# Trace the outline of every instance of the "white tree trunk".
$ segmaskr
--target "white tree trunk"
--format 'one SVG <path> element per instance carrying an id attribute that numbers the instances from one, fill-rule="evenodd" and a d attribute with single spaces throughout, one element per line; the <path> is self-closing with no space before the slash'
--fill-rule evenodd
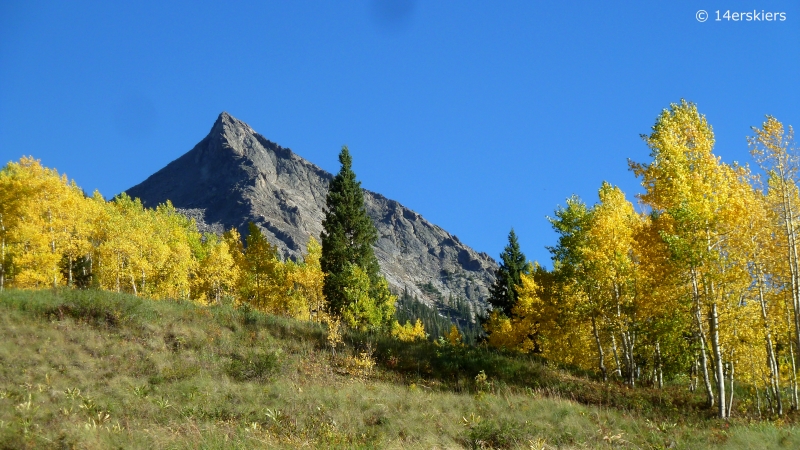
<path id="1" fill-rule="evenodd" d="M 719 340 L 719 319 L 716 301 L 711 304 L 710 325 L 711 341 L 715 367 L 715 373 L 717 382 L 718 410 L 718 416 L 723 419 L 728 418 L 727 409 L 723 359 L 722 352 Z"/>
<path id="2" fill-rule="evenodd" d="M 713 407 L 715 402 L 713 390 L 710 379 L 708 368 L 708 358 L 706 348 L 706 342 L 702 319 L 700 293 L 698 288 L 696 268 L 692 268 L 691 273 L 692 282 L 696 324 L 698 328 L 698 335 L 700 346 L 700 362 L 703 375 L 703 379 L 707 397 L 707 403 L 709 407 Z"/>

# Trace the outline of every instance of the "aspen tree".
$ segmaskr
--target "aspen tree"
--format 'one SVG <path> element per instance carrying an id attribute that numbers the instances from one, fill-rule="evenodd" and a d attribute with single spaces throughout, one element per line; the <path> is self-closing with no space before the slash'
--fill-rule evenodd
<path id="1" fill-rule="evenodd" d="M 239 270 L 227 240 L 221 238 L 214 234 L 208 233 L 205 237 L 204 245 L 205 253 L 199 262 L 196 279 L 194 281 L 197 300 L 203 303 L 214 303 L 222 306 L 222 299 L 232 295 L 234 287 L 238 285 Z"/>
<path id="2" fill-rule="evenodd" d="M 391 334 L 397 339 L 403 342 L 412 342 L 426 339 L 427 335 L 421 320 L 417 319 L 413 325 L 409 320 L 404 325 L 400 325 L 398 321 L 393 322 Z"/>
<path id="3" fill-rule="evenodd" d="M 57 171 L 43 167 L 38 160 L 24 156 L 19 163 L 9 163 L 2 171 L 2 195 L 8 199 L 8 205 L 3 207 L 3 238 L 2 247 L 4 264 L 3 273 L 12 259 L 15 269 L 14 286 L 22 288 L 33 287 L 58 286 L 64 281 L 59 265 L 73 225 L 77 222 L 74 204 L 82 198 L 82 193 L 73 182 L 69 182 L 65 175 L 59 175 Z"/>
<path id="4" fill-rule="evenodd" d="M 323 313 L 326 307 L 324 293 L 323 295 L 324 275 L 320 267 L 321 247 L 317 240 L 311 237 L 307 245 L 307 252 L 301 263 L 295 264 L 287 261 L 287 276 L 290 289 L 289 295 L 295 299 L 295 317 L 305 320 L 312 320 L 318 322 L 323 321 Z"/>
<path id="5" fill-rule="evenodd" d="M 252 221 L 248 226 L 249 233 L 246 239 L 241 268 L 242 273 L 240 286 L 242 298 L 253 306 L 263 311 L 276 313 L 276 301 L 285 282 L 285 274 L 275 246 L 270 244 L 259 228 Z"/>
<path id="6" fill-rule="evenodd" d="M 636 368 L 634 353 L 637 337 L 637 309 L 634 285 L 633 239 L 639 222 L 639 217 L 620 189 L 604 182 L 599 191 L 600 202 L 593 208 L 587 230 L 587 240 L 584 256 L 589 271 L 587 274 L 599 288 L 597 293 L 600 312 L 592 319 L 596 321 L 601 317 L 604 322 L 609 322 L 613 350 L 616 359 L 617 350 L 616 335 L 620 337 L 626 383 L 632 386 L 635 380 Z M 600 340 L 597 325 L 593 326 L 596 341 Z"/>
<path id="7" fill-rule="evenodd" d="M 17 173 L 19 169 L 15 163 L 8 163 L 0 172 L 0 291 L 2 291 L 10 280 L 13 272 L 12 242 L 11 238 L 13 230 L 20 215 L 21 204 L 24 196 L 19 191 L 19 186 L 16 181 Z"/>
<path id="8" fill-rule="evenodd" d="M 650 148 L 653 161 L 646 165 L 631 163 L 630 167 L 641 179 L 646 191 L 640 198 L 658 213 L 659 220 L 667 222 L 669 230 L 661 233 L 670 248 L 673 263 L 678 265 L 685 276 L 691 292 L 701 357 L 701 366 L 709 407 L 717 403 L 719 417 L 728 418 L 724 372 L 723 350 L 720 341 L 720 305 L 731 294 L 722 287 L 726 254 L 721 249 L 725 237 L 723 220 L 731 213 L 725 209 L 731 199 L 727 183 L 731 180 L 730 168 L 721 164 L 712 151 L 714 139 L 711 127 L 693 104 L 683 101 L 663 111 L 653 127 L 653 132 L 644 139 Z M 710 362 L 714 371 L 713 378 L 708 371 Z M 715 400 L 712 379 L 717 386 Z M 707 347 L 709 343 L 711 354 L 709 358 Z"/>
<path id="9" fill-rule="evenodd" d="M 767 116 L 761 127 L 753 127 L 754 136 L 748 137 L 751 153 L 759 166 L 769 174 L 769 190 L 770 208 L 774 211 L 781 230 L 780 234 L 785 242 L 783 261 L 788 270 L 788 285 L 790 293 L 794 342 L 792 344 L 796 353 L 791 356 L 793 361 L 800 356 L 800 261 L 798 255 L 798 226 L 800 226 L 800 196 L 798 196 L 798 157 L 794 143 L 792 127 L 785 128 L 782 123 L 772 116 Z M 793 408 L 797 410 L 797 387 L 795 382 L 793 388 Z"/>
<path id="10" fill-rule="evenodd" d="M 590 325 L 597 356 L 597 367 L 604 380 L 607 380 L 606 353 L 601 335 L 603 325 L 607 323 L 605 299 L 596 272 L 596 262 L 588 257 L 590 250 L 590 231 L 595 209 L 588 208 L 577 196 L 567 199 L 565 207 L 558 208 L 555 213 L 555 218 L 548 218 L 555 231 L 559 234 L 558 245 L 548 248 L 553 255 L 554 266 L 559 282 L 559 291 L 563 300 L 572 302 L 572 309 L 578 322 L 585 321 Z"/>

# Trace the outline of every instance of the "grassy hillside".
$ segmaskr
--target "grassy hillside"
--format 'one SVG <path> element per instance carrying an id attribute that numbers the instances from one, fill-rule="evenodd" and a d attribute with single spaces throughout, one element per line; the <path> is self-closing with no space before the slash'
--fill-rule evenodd
<path id="1" fill-rule="evenodd" d="M 646 388 L 628 389 L 613 383 L 604 384 L 530 358 L 516 358 L 480 349 L 436 345 L 431 343 L 403 344 L 380 336 L 345 334 L 343 344 L 332 350 L 324 327 L 227 307 L 206 308 L 183 302 L 145 300 L 100 291 L 6 291 L 0 294 L 0 448 L 272 448 L 277 447 L 432 448 L 800 448 L 800 429 L 779 421 L 750 423 L 746 417 L 719 422 L 702 405 L 702 397 L 690 395 L 680 385 L 660 391 Z"/>

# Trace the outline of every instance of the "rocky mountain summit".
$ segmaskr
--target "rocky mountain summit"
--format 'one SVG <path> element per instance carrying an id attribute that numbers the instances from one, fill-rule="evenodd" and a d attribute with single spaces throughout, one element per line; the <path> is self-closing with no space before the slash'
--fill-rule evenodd
<path id="1" fill-rule="evenodd" d="M 169 200 L 183 213 L 195 219 L 201 231 L 219 232 L 234 227 L 244 234 L 250 221 L 254 222 L 285 257 L 296 259 L 301 256 L 310 237 L 320 238 L 328 184 L 334 176 L 288 150 L 266 139 L 245 123 L 223 112 L 215 122 L 209 134 L 192 149 L 139 184 L 126 191 L 129 196 L 140 198 L 145 206 L 152 207 Z M 474 310 L 485 310 L 489 287 L 493 281 L 497 263 L 485 253 L 479 253 L 460 242 L 457 238 L 406 207 L 377 193 L 364 190 L 367 211 L 377 228 L 379 239 L 374 249 L 383 273 L 393 290 L 400 292 L 405 289 L 430 305 L 440 296 L 461 296 L 468 299 Z"/>

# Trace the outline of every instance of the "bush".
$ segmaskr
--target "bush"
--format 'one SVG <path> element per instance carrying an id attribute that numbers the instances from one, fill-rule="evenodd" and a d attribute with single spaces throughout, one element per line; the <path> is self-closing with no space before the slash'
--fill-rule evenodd
<path id="1" fill-rule="evenodd" d="M 514 447 L 523 440 L 524 434 L 521 429 L 511 422 L 503 421 L 499 423 L 493 420 L 479 422 L 470 427 L 467 436 L 467 447 L 475 449 L 490 448 L 505 449 Z"/>
<path id="2" fill-rule="evenodd" d="M 232 354 L 230 363 L 227 365 L 226 370 L 227 375 L 236 381 L 263 381 L 267 380 L 269 376 L 280 368 L 280 351 L 264 352 L 251 351 L 246 355 Z"/>

